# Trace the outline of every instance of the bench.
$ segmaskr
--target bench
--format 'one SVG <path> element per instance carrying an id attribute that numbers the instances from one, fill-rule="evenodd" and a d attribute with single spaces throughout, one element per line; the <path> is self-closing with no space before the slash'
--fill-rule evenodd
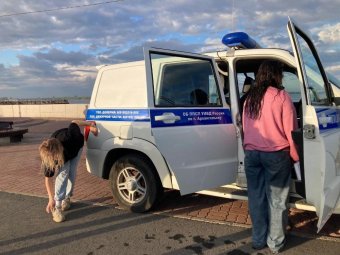
<path id="1" fill-rule="evenodd" d="M 0 121 L 0 130 L 6 130 L 14 128 L 12 127 L 13 125 L 13 121 Z"/>
<path id="2" fill-rule="evenodd" d="M 11 121 L 0 121 L 0 138 L 2 138 L 9 137 L 11 143 L 21 142 L 23 135 L 24 134 L 28 132 L 28 129 L 20 128 L 13 128 L 13 122 Z"/>

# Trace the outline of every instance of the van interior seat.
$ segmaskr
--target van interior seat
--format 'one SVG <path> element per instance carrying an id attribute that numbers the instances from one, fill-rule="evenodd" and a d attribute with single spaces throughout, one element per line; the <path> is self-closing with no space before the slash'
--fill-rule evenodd
<path id="1" fill-rule="evenodd" d="M 252 86 L 254 85 L 254 79 L 248 76 L 246 76 L 246 77 L 243 84 L 243 88 L 242 90 L 243 94 L 247 94 Z"/>

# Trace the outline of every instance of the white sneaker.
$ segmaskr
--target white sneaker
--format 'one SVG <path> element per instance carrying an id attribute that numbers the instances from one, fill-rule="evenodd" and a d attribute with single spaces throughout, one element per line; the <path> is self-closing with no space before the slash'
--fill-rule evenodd
<path id="1" fill-rule="evenodd" d="M 61 210 L 64 211 L 68 210 L 70 208 L 71 204 L 70 198 L 68 198 L 70 197 L 66 198 L 62 201 Z"/>
<path id="2" fill-rule="evenodd" d="M 62 212 L 61 208 L 57 207 L 55 207 L 55 209 L 54 207 L 52 211 L 53 221 L 54 221 L 58 223 L 65 221 L 65 217 L 63 213 Z"/>

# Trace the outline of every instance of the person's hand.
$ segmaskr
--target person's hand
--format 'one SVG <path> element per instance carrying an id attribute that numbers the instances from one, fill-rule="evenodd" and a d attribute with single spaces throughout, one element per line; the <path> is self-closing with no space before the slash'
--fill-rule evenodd
<path id="1" fill-rule="evenodd" d="M 50 199 L 46 207 L 46 212 L 49 213 L 53 211 L 51 210 L 55 207 L 55 203 L 54 199 Z"/>
<path id="2" fill-rule="evenodd" d="M 98 129 L 95 123 L 91 123 L 90 127 L 90 131 L 95 135 L 93 136 L 97 136 L 98 134 Z"/>

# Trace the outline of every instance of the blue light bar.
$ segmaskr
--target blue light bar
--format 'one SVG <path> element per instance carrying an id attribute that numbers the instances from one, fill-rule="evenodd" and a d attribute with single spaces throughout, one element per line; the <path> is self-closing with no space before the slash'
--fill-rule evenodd
<path id="1" fill-rule="evenodd" d="M 250 49 L 261 48 L 255 40 L 253 39 L 247 34 L 243 32 L 235 32 L 227 34 L 222 38 L 222 43 L 231 48 L 239 48 Z"/>

